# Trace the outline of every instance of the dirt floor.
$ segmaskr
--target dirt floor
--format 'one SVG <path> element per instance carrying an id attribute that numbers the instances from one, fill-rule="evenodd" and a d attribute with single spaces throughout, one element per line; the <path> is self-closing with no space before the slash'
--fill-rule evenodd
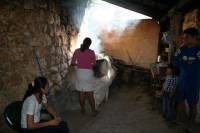
<path id="1" fill-rule="evenodd" d="M 97 117 L 92 117 L 89 109 L 83 117 L 79 110 L 73 111 L 69 111 L 61 116 L 68 122 L 71 133 L 162 133 L 184 133 L 186 132 L 183 127 L 179 126 L 173 126 L 168 124 L 162 117 L 161 113 L 157 110 L 152 110 L 152 102 L 151 97 L 149 94 L 149 88 L 146 86 L 137 84 L 137 85 L 128 86 L 124 85 L 120 87 L 116 87 L 111 90 L 109 100 L 101 105 L 100 109 L 99 107 L 100 112 Z M 0 130 L 0 133 L 12 133 L 8 128 L 4 127 L 6 128 Z M 196 130 L 199 131 L 199 128 Z"/>
<path id="2" fill-rule="evenodd" d="M 110 97 L 108 102 L 104 103 L 100 108 L 100 114 L 96 117 L 92 117 L 89 110 L 86 115 L 82 116 L 78 110 L 75 112 L 67 112 L 66 118 L 67 118 L 71 132 L 72 133 L 162 133 L 185 133 L 185 131 L 182 127 L 178 126 L 169 125 L 162 117 L 161 112 L 152 109 L 152 102 L 150 94 L 149 96 L 148 88 L 144 86 L 140 85 L 135 86 L 121 86 L 120 88 L 116 88 L 111 92 L 112 94 Z"/>

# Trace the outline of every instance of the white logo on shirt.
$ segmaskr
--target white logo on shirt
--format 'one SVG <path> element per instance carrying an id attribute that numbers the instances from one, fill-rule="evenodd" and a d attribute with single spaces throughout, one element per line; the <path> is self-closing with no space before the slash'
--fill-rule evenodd
<path id="1" fill-rule="evenodd" d="M 187 61 L 188 56 L 187 58 L 187 56 L 183 56 L 182 59 L 185 61 Z"/>
<path id="2" fill-rule="evenodd" d="M 181 58 L 189 64 L 191 64 L 197 59 L 195 57 L 184 56 Z"/>
<path id="3" fill-rule="evenodd" d="M 179 49 L 177 49 L 175 53 L 175 55 L 176 57 L 180 55 L 181 54 L 181 50 Z"/>
<path id="4" fill-rule="evenodd" d="M 193 61 L 197 59 L 194 57 L 189 57 L 188 59 L 189 61 Z"/>

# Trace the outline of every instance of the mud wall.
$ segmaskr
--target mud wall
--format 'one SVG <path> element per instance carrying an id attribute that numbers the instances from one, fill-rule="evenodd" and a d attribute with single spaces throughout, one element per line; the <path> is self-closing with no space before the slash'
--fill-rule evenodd
<path id="1" fill-rule="evenodd" d="M 159 25 L 156 21 L 152 20 L 148 19 L 150 20 L 142 20 L 136 25 L 131 25 L 126 28 L 122 33 L 120 33 L 114 30 L 110 32 L 103 32 L 101 37 L 102 41 L 102 44 L 104 48 L 105 53 L 106 53 L 116 59 L 119 59 L 125 62 L 126 64 L 148 68 L 150 64 L 155 62 L 157 57 L 158 45 L 159 33 L 160 29 Z"/>

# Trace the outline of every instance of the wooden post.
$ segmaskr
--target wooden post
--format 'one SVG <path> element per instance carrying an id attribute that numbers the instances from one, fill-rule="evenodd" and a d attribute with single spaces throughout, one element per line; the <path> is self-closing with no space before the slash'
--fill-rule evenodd
<path id="1" fill-rule="evenodd" d="M 170 30 L 172 37 L 172 44 L 169 45 L 168 59 L 170 63 L 171 62 L 171 58 L 174 54 L 175 48 L 178 42 L 178 41 L 180 34 L 182 31 L 183 15 L 182 13 L 175 11 L 169 13 L 170 21 Z"/>

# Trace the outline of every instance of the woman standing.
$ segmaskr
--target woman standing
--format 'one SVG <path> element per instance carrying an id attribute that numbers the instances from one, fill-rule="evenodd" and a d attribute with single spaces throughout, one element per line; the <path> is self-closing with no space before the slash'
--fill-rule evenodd
<path id="1" fill-rule="evenodd" d="M 85 101 L 86 97 L 89 98 L 89 102 L 91 106 L 92 111 L 94 116 L 97 115 L 97 111 L 95 106 L 94 93 L 93 94 L 94 88 L 94 82 L 93 84 L 94 77 L 92 68 L 96 65 L 96 59 L 94 51 L 89 49 L 90 46 L 92 42 L 90 38 L 85 38 L 80 48 L 75 50 L 74 54 L 72 58 L 72 63 L 70 64 L 77 66 L 76 77 L 77 75 L 76 88 L 80 93 L 80 99 L 81 113 L 84 114 L 85 112 Z"/>

